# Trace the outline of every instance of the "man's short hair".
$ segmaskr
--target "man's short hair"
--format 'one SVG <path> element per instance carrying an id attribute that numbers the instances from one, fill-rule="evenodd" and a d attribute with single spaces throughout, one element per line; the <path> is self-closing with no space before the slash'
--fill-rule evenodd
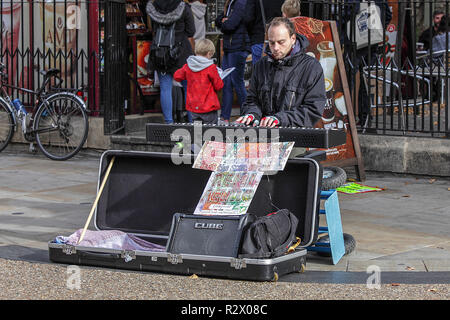
<path id="1" fill-rule="evenodd" d="M 282 13 L 284 13 L 288 19 L 289 18 L 296 17 L 300 15 L 301 14 L 301 10 L 300 5 L 301 5 L 300 0 L 285 0 L 281 8 Z"/>
<path id="2" fill-rule="evenodd" d="M 212 53 L 213 56 L 215 52 L 215 47 L 213 42 L 211 40 L 204 38 L 205 39 L 200 39 L 195 42 L 195 54 L 198 55 L 205 56 L 209 53 Z"/>
<path id="3" fill-rule="evenodd" d="M 289 33 L 289 36 L 291 36 L 296 33 L 295 27 L 291 20 L 285 17 L 275 17 L 270 23 L 268 29 L 269 29 L 272 27 L 276 27 L 282 25 L 284 25 L 287 29 Z"/>
<path id="4" fill-rule="evenodd" d="M 445 12 L 441 10 L 435 10 L 433 13 L 433 17 L 438 16 L 436 15 L 444 14 L 445 16 Z"/>

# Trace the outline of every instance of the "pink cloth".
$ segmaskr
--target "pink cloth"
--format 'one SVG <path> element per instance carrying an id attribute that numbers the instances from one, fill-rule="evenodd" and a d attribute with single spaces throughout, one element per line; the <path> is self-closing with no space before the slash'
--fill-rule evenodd
<path id="1" fill-rule="evenodd" d="M 87 230 L 80 244 L 77 244 L 82 232 L 81 228 L 68 237 L 60 236 L 56 238 L 56 242 L 72 245 L 77 245 L 89 247 L 104 248 L 124 250 L 132 250 L 151 251 L 162 252 L 166 251 L 166 247 L 146 241 L 135 236 L 117 230 L 105 231 L 93 231 Z"/>

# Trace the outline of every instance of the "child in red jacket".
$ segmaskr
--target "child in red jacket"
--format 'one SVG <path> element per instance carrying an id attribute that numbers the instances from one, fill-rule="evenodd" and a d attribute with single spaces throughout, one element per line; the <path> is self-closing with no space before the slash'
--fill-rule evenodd
<path id="1" fill-rule="evenodd" d="M 207 38 L 196 41 L 195 48 L 195 56 L 191 56 L 187 59 L 187 63 L 181 68 L 174 73 L 174 80 L 179 82 L 187 79 L 186 110 L 191 112 L 193 121 L 201 121 L 204 123 L 217 124 L 218 120 L 217 110 L 220 109 L 220 102 L 215 92 L 223 88 L 223 82 L 219 75 L 217 68 L 212 59 L 211 59 L 215 52 L 215 48 L 213 42 Z"/>

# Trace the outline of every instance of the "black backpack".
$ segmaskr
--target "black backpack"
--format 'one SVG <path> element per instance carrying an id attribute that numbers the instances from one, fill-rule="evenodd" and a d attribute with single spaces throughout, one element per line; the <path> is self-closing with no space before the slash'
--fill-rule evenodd
<path id="1" fill-rule="evenodd" d="M 274 258 L 289 252 L 291 247 L 295 248 L 300 242 L 296 235 L 298 220 L 296 216 L 286 209 L 282 209 L 274 213 L 261 217 L 253 217 L 253 221 L 243 233 L 240 251 L 239 258 Z"/>
<path id="2" fill-rule="evenodd" d="M 151 45 L 150 52 L 150 60 L 153 70 L 163 72 L 167 72 L 177 65 L 177 61 L 181 54 L 181 43 L 175 43 L 175 27 L 176 21 L 171 24 L 167 25 L 161 24 L 157 24 L 155 35 Z"/>

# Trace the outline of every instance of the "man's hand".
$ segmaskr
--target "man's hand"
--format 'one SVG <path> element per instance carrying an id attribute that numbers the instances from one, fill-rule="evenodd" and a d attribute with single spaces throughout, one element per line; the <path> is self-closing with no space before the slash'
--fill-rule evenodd
<path id="1" fill-rule="evenodd" d="M 222 20 L 222 24 L 223 23 L 227 20 L 229 19 L 226 17 L 225 16 Z"/>
<path id="2" fill-rule="evenodd" d="M 248 114 L 240 117 L 235 121 L 238 123 L 240 123 L 245 125 L 249 125 L 253 122 L 255 118 L 252 114 Z"/>
<path id="3" fill-rule="evenodd" d="M 280 123 L 278 119 L 276 117 L 272 116 L 268 116 L 261 119 L 260 127 L 268 127 L 273 128 L 279 125 Z"/>

